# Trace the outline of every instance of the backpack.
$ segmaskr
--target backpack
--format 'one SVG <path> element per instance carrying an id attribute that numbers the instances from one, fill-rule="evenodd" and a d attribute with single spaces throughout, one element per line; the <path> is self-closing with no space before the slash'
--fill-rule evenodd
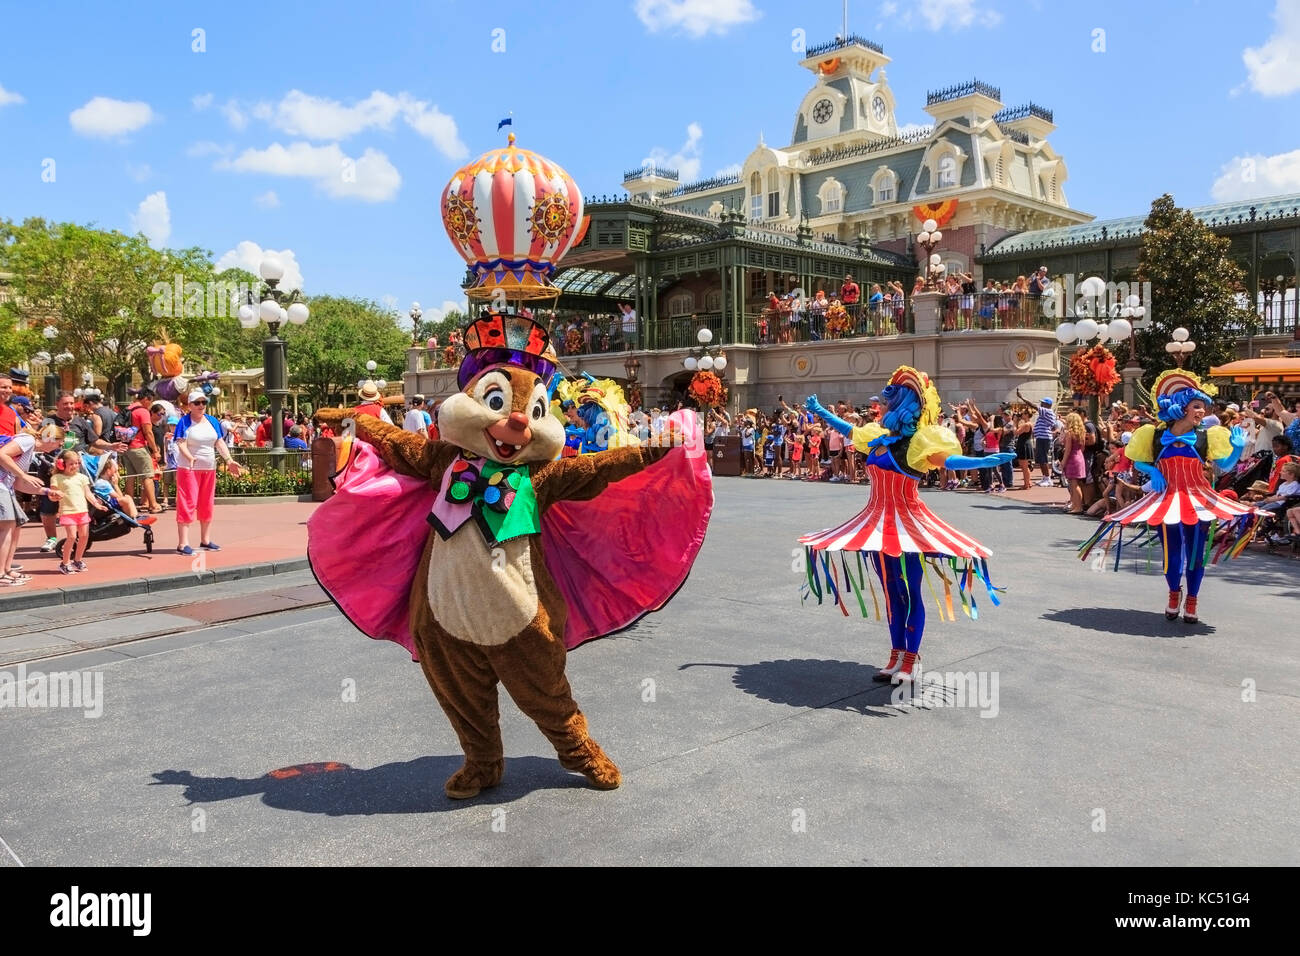
<path id="1" fill-rule="evenodd" d="M 117 441 L 124 442 L 128 441 L 135 436 L 137 429 L 132 425 L 131 410 L 129 406 L 118 411 L 114 419 L 114 434 Z"/>

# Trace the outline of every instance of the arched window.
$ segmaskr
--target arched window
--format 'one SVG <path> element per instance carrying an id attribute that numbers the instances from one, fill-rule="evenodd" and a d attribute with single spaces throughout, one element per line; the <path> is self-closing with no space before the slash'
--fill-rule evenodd
<path id="1" fill-rule="evenodd" d="M 957 183 L 957 163 L 954 157 L 950 155 L 945 155 L 939 160 L 938 169 L 937 188 L 955 187 Z"/>
<path id="2" fill-rule="evenodd" d="M 818 194 L 821 205 L 820 213 L 823 215 L 843 212 L 844 188 L 834 177 L 827 177 L 820 188 Z"/>
<path id="3" fill-rule="evenodd" d="M 693 293 L 687 291 L 683 291 L 675 294 L 668 299 L 668 311 L 670 316 L 679 316 L 691 314 L 695 308 L 695 299 Z"/>
<path id="4" fill-rule="evenodd" d="M 780 216 L 780 181 L 779 174 L 776 168 L 770 168 L 767 174 L 767 218 L 776 218 Z"/>
<path id="5" fill-rule="evenodd" d="M 878 205 L 895 202 L 896 198 L 897 175 L 886 166 L 880 166 L 872 178 L 871 183 L 874 199 L 874 204 Z"/>
<path id="6" fill-rule="evenodd" d="M 754 172 L 750 178 L 750 212 L 749 219 L 758 220 L 762 219 L 763 207 L 762 178 L 760 173 Z"/>
<path id="7" fill-rule="evenodd" d="M 721 312 L 721 307 L 722 295 L 720 290 L 713 290 L 706 293 L 704 301 L 704 311 L 709 312 Z"/>

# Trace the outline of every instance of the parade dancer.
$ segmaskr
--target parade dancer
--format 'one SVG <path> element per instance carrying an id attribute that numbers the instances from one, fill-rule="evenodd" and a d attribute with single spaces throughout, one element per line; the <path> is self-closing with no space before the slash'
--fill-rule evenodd
<path id="1" fill-rule="evenodd" d="M 894 372 L 880 397 L 883 414 L 880 422 L 854 427 L 821 406 L 815 394 L 806 399 L 807 408 L 853 442 L 854 447 L 864 455 L 870 481 L 866 506 L 854 518 L 835 528 L 804 535 L 808 590 L 822 603 L 824 593 L 848 615 L 844 594 L 856 595 L 863 616 L 868 615 L 862 586 L 866 577 L 877 618 L 881 616 L 870 574 L 862 574 L 863 556 L 882 585 L 891 638 L 891 652 L 887 665 L 872 678 L 900 684 L 913 682 L 925 623 L 922 577 L 932 572 L 943 580 L 945 600 L 938 604 L 942 620 L 945 608 L 954 620 L 950 585 L 956 581 L 963 611 L 974 619 L 977 615 L 973 584 L 983 582 L 994 605 L 999 603 L 988 573 L 989 550 L 939 519 L 921 501 L 918 482 L 932 469 L 970 470 L 993 467 L 1014 457 L 1008 453 L 976 458 L 964 457 L 953 433 L 939 425 L 942 404 L 927 375 L 904 365 Z M 856 578 L 847 553 L 855 552 Z M 832 552 L 840 552 L 838 563 Z"/>
<path id="2" fill-rule="evenodd" d="M 1159 375 L 1151 392 L 1159 424 L 1142 426 L 1134 432 L 1124 452 L 1137 469 L 1149 475 L 1153 489 L 1144 498 L 1111 515 L 1079 549 L 1083 560 L 1105 538 L 1105 551 L 1115 548 L 1114 568 L 1118 570 L 1125 526 L 1142 523 L 1160 538 L 1169 593 L 1164 616 L 1172 622 L 1182 613 L 1185 623 L 1198 623 L 1198 595 L 1214 534 L 1211 522 L 1251 518 L 1214 558 L 1215 562 L 1226 552 L 1230 559 L 1240 553 L 1253 537 L 1260 513 L 1252 507 L 1216 494 L 1206 476 L 1207 460 L 1226 471 L 1238 462 L 1247 440 L 1241 427 L 1202 426 L 1217 389 L 1201 382 L 1193 372 L 1174 368 Z"/>

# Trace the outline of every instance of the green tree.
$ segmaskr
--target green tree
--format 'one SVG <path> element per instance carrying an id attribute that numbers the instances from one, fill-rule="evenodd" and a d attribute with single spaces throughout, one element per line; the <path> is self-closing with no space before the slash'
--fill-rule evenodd
<path id="1" fill-rule="evenodd" d="M 377 303 L 366 299 L 320 295 L 309 299 L 310 318 L 303 327 L 289 326 L 281 332 L 286 341 L 290 384 L 305 390 L 314 409 L 337 403 L 344 389 L 355 389 L 357 381 L 368 377 L 393 382 L 399 381 L 405 366 L 405 350 L 409 343 L 409 333 L 398 327 L 392 313 Z M 374 373 L 367 372 L 366 363 L 373 360 L 378 364 Z"/>
<path id="2" fill-rule="evenodd" d="M 208 281 L 211 277 L 211 253 L 197 248 L 161 251 L 151 248 L 145 238 L 68 223 L 54 225 L 34 218 L 18 226 L 6 222 L 0 230 L 1 268 L 10 273 L 15 301 L 10 308 L 31 327 L 43 328 L 47 322 L 57 328 L 57 335 L 44 343 L 50 353 L 69 352 L 79 365 L 93 367 L 112 381 L 138 370 L 143 377 L 150 377 L 145 347 L 166 340 L 185 342 L 204 321 L 209 308 Z"/>
<path id="3" fill-rule="evenodd" d="M 438 320 L 423 320 L 420 324 L 420 335 L 418 341 L 422 344 L 432 337 L 437 336 L 441 345 L 445 345 L 448 341 L 451 331 L 458 329 L 464 329 L 468 323 L 468 315 L 457 309 L 451 309 Z"/>
<path id="4" fill-rule="evenodd" d="M 1244 278 L 1241 268 L 1228 257 L 1230 238 L 1218 236 L 1191 213 L 1176 206 L 1168 193 L 1153 201 L 1140 245 L 1140 279 L 1151 284 L 1151 325 L 1136 336 L 1137 357 L 1144 370 L 1143 382 L 1149 387 L 1159 373 L 1174 364 L 1165 349 L 1175 328 L 1186 328 L 1197 346 L 1184 366 L 1204 377 L 1212 367 L 1235 359 L 1237 337 L 1260 327 L 1255 311 L 1238 307 L 1235 296 Z M 1127 349 L 1119 349 L 1121 367 L 1127 357 Z"/>

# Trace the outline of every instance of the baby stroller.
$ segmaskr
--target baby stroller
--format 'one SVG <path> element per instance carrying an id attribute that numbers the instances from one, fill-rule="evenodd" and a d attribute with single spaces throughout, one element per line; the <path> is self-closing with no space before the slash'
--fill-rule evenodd
<path id="1" fill-rule="evenodd" d="M 143 530 L 146 553 L 153 553 L 154 533 L 152 527 L 141 523 L 116 506 L 107 495 L 96 492 L 95 497 L 109 510 L 103 511 L 92 509 L 85 550 L 89 553 L 94 542 L 112 540 L 125 535 L 138 528 Z M 100 456 L 82 454 L 82 469 L 92 483 L 97 480 L 101 462 Z"/>
<path id="2" fill-rule="evenodd" d="M 1217 491 L 1233 490 L 1239 497 L 1245 495 L 1252 484 L 1260 480 L 1268 481 L 1273 462 L 1273 452 L 1264 450 L 1240 462 L 1218 479 L 1215 486 Z"/>

